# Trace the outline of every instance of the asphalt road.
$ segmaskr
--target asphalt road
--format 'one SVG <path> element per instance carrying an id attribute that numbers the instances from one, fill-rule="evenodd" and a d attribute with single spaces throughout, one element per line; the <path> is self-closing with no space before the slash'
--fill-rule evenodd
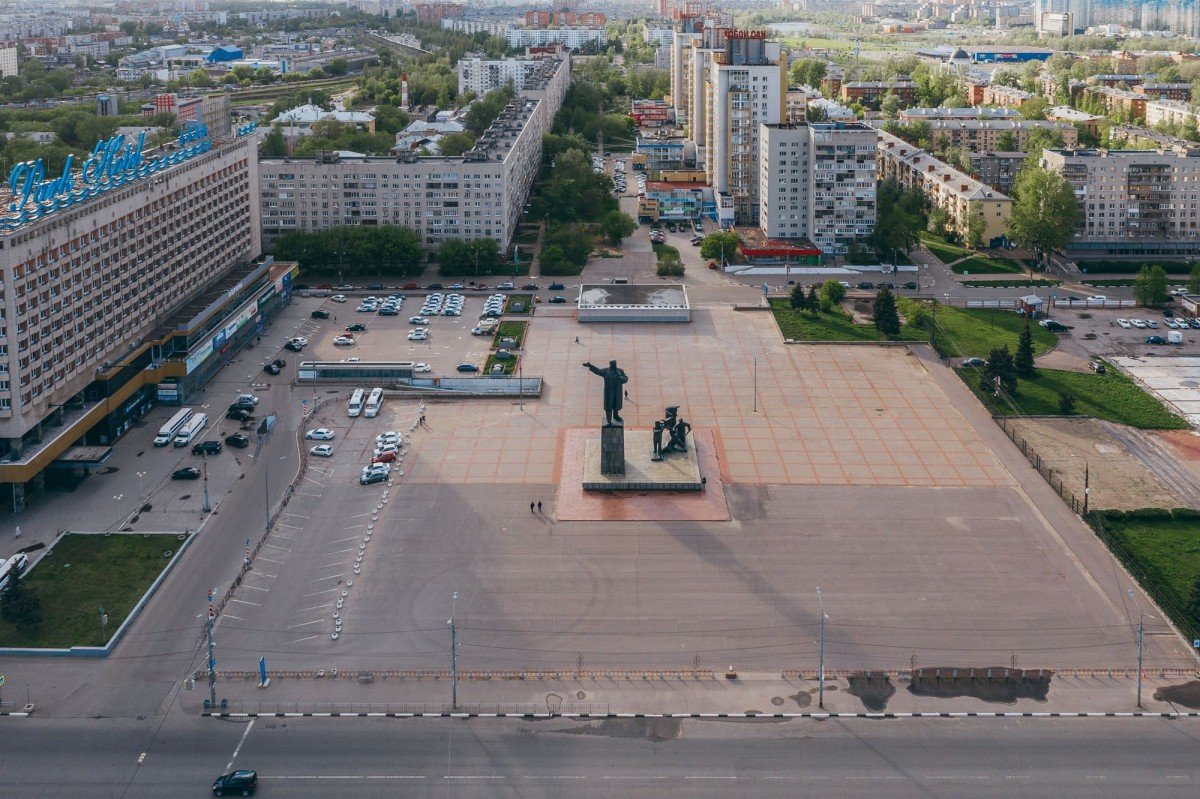
<path id="1" fill-rule="evenodd" d="M 5 749 L 0 775 L 24 797 L 148 797 L 206 795 L 212 779 L 231 766 L 260 772 L 260 796 L 638 797 L 819 796 L 954 797 L 1194 797 L 1200 787 L 1200 725 L 1189 721 L 1127 720 L 997 720 L 728 722 L 655 720 L 561 721 L 410 719 L 262 719 L 234 722 L 173 715 L 160 727 L 157 721 L 11 719 L 3 722 Z"/>

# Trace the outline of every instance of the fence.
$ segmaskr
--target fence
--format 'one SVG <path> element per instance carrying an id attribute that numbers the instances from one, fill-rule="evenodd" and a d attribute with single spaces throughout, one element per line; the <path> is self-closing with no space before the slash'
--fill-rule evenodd
<path id="1" fill-rule="evenodd" d="M 715 680 L 714 671 L 697 667 L 689 669 L 646 668 L 640 669 L 564 669 L 560 670 L 530 669 L 458 670 L 457 677 L 460 681 L 503 680 L 549 680 L 556 681 L 580 679 L 637 680 Z M 430 679 L 439 680 L 452 679 L 454 675 L 451 669 L 383 669 L 361 670 L 331 668 L 333 669 L 267 670 L 267 676 L 272 679 L 342 679 L 372 682 L 377 679 Z M 221 670 L 217 672 L 218 677 L 228 680 L 260 680 L 260 671 Z M 194 680 L 207 677 L 207 669 L 199 668 L 193 674 Z"/>
<path id="2" fill-rule="evenodd" d="M 244 702 L 229 700 L 220 706 L 220 713 L 283 714 L 339 714 L 343 715 L 370 714 L 386 715 L 437 714 L 453 713 L 522 715 L 556 713 L 571 714 L 606 715 L 611 711 L 608 703 L 571 703 L 549 700 L 542 704 L 496 704 L 460 703 L 456 705 L 449 703 L 372 703 L 350 702 L 346 703 L 278 702 Z"/>
<path id="3" fill-rule="evenodd" d="M 1024 437 L 1022 437 L 1007 417 L 994 417 L 995 420 L 1018 448 L 1022 451 L 1030 463 L 1076 514 L 1083 515 L 1087 509 L 1085 500 L 1069 489 L 1061 476 L 1056 476 L 1053 468 L 1043 461 L 1041 456 Z"/>

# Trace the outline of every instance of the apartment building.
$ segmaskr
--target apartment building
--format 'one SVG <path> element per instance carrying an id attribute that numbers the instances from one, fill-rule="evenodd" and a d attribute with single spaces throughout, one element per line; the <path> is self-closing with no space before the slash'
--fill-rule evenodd
<path id="1" fill-rule="evenodd" d="M 515 89 L 525 89 L 528 78 L 540 75 L 540 58 L 510 57 L 502 59 L 488 59 L 479 54 L 468 54 L 459 60 L 456 69 L 458 76 L 458 95 L 471 91 L 480 96 L 511 83 Z"/>
<path id="2" fill-rule="evenodd" d="M 767 124 L 760 125 L 759 202 L 759 226 L 767 240 L 808 240 L 826 254 L 842 254 L 852 243 L 869 237 L 876 222 L 876 131 L 860 123 L 823 123 Z"/>
<path id="3" fill-rule="evenodd" d="M 1008 133 L 1015 137 L 1017 148 L 1023 148 L 1030 134 L 1037 129 L 1060 134 L 1065 146 L 1072 147 L 1078 142 L 1078 131 L 1072 124 L 1039 120 L 976 119 L 956 120 L 929 120 L 929 136 L 931 141 L 955 147 L 964 147 L 973 152 L 1002 149 L 1001 141 Z"/>
<path id="4" fill-rule="evenodd" d="M 785 95 L 785 122 L 802 122 L 807 120 L 807 110 L 809 103 L 815 100 L 822 99 L 822 96 L 818 90 L 808 86 L 792 86 L 787 88 Z"/>
<path id="5" fill-rule="evenodd" d="M 570 49 L 579 49 L 589 45 L 602 50 L 607 46 L 607 35 L 605 27 L 595 28 L 574 27 L 566 28 L 509 28 L 502 34 L 507 40 L 510 48 L 520 48 L 558 44 Z"/>
<path id="6" fill-rule="evenodd" d="M 492 238 L 507 248 L 541 163 L 543 134 L 549 131 L 570 82 L 569 56 L 542 60 L 540 80 L 528 82 L 477 141 L 475 148 L 460 156 L 421 156 L 409 151 L 390 158 L 343 153 L 306 158 L 264 158 L 260 162 L 262 232 L 264 247 L 270 247 L 279 236 L 294 230 L 315 230 L 352 225 L 388 225 L 408 227 L 419 232 L 424 243 L 433 249 L 448 239 Z"/>
<path id="7" fill-rule="evenodd" d="M 1191 84 L 1186 82 L 1170 82 L 1166 83 L 1160 82 L 1147 82 L 1131 88 L 1135 93 L 1144 95 L 1150 99 L 1182 101 L 1190 101 L 1192 92 Z"/>
<path id="8" fill-rule="evenodd" d="M 256 204 L 257 166 L 254 136 L 244 127 L 236 138 L 214 144 L 202 127 L 186 126 L 174 150 L 142 151 L 142 141 L 115 137 L 99 144 L 96 154 L 72 173 L 66 186 L 59 179 L 39 181 L 38 167 L 27 163 L 15 167 L 9 183 L 20 192 L 9 196 L 0 215 L 0 449 L 0 482 L 11 487 L 13 508 L 20 510 L 28 492 L 41 493 L 49 469 L 76 443 L 106 448 L 155 403 L 155 385 L 169 376 L 181 381 L 202 364 L 166 347 L 173 330 L 162 330 L 165 321 L 203 290 L 258 256 L 260 237 Z"/>
<path id="9" fill-rule="evenodd" d="M 1011 198 L 934 157 L 927 152 L 881 129 L 877 134 L 877 174 L 879 180 L 893 180 L 907 188 L 918 188 L 925 194 L 932 206 L 943 209 L 949 217 L 951 227 L 963 240 L 967 240 L 972 218 L 983 220 L 982 242 L 986 245 L 996 245 L 1005 234 L 1007 221 L 1011 213 Z"/>
<path id="10" fill-rule="evenodd" d="M 716 56 L 709 70 L 706 88 L 706 169 L 715 192 L 728 198 L 728 202 L 717 207 L 726 215 L 732 210 L 732 218 L 719 221 L 748 225 L 757 224 L 759 211 L 759 134 L 761 125 L 780 123 L 785 117 L 786 60 L 779 57 L 779 44 L 766 41 L 766 32 L 732 31 L 726 34 L 724 52 Z"/>
<path id="11" fill-rule="evenodd" d="M 897 96 L 903 104 L 910 104 L 915 101 L 916 93 L 916 84 L 907 80 L 898 80 L 894 81 L 855 81 L 843 83 L 840 88 L 840 100 L 845 103 L 852 103 L 857 102 L 866 105 L 877 105 L 889 94 Z"/>
<path id="12" fill-rule="evenodd" d="M 1176 100 L 1151 100 L 1146 103 L 1145 114 L 1145 124 L 1152 127 L 1164 123 L 1189 127 L 1197 127 L 1197 114 L 1188 103 Z"/>
<path id="13" fill-rule="evenodd" d="M 1093 135 L 1098 135 L 1099 129 L 1099 122 L 1105 118 L 1099 115 L 1092 114 L 1077 110 L 1069 106 L 1056 106 L 1049 109 L 1046 113 L 1046 119 L 1051 121 L 1068 123 L 1086 128 Z"/>
<path id="14" fill-rule="evenodd" d="M 815 115 L 821 116 L 821 121 L 840 122 L 854 122 L 857 118 L 855 114 L 851 109 L 835 101 L 823 98 L 815 98 L 808 101 L 807 108 L 812 110 Z M 789 122 L 792 119 L 789 114 Z"/>
<path id="15" fill-rule="evenodd" d="M 986 119 L 1020 119 L 1020 113 L 1013 108 L 980 106 L 974 107 L 909 108 L 899 111 L 897 117 L 900 122 L 905 124 L 920 121 L 947 120 Z"/>
<path id="16" fill-rule="evenodd" d="M 1200 252 L 1200 152 L 1182 147 L 1156 150 L 1044 150 L 1040 159 L 1041 166 L 1059 172 L 1074 188 L 1080 211 L 1079 225 L 1067 251 L 1091 254 L 1116 255 L 1164 255 L 1193 257 Z"/>
<path id="17" fill-rule="evenodd" d="M 18 75 L 18 47 L 0 47 L 0 78 L 15 77 Z"/>
<path id="18" fill-rule="evenodd" d="M 671 113 L 671 105 L 662 100 L 632 99 L 631 104 L 630 116 L 639 127 L 661 127 L 670 123 Z"/>
<path id="19" fill-rule="evenodd" d="M 1145 115 L 1146 103 L 1150 98 L 1146 95 L 1129 90 L 1103 86 L 1093 86 L 1086 90 L 1086 94 L 1102 104 L 1107 114 L 1121 114 L 1130 119 L 1142 119 Z"/>
<path id="20" fill-rule="evenodd" d="M 1004 194 L 1011 194 L 1017 175 L 1029 156 L 1024 151 L 990 152 L 970 153 L 969 160 L 972 174 L 983 183 Z"/>
<path id="21" fill-rule="evenodd" d="M 981 104 L 987 106 L 997 106 L 1009 108 L 1019 108 L 1035 96 L 1033 93 L 1009 86 L 994 84 L 989 84 L 982 90 Z"/>

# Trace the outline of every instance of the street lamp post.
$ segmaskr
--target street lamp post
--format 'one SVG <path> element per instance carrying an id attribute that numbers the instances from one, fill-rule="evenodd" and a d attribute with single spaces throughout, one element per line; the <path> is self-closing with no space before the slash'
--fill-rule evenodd
<path id="1" fill-rule="evenodd" d="M 1129 588 L 1127 594 L 1134 602 L 1139 614 L 1139 619 L 1137 637 L 1138 652 L 1137 661 L 1137 707 L 1142 708 L 1143 671 L 1144 657 L 1144 624 L 1145 614 L 1142 610 L 1136 596 L 1134 588 Z"/>
<path id="2" fill-rule="evenodd" d="M 211 507 L 208 486 L 207 461 L 207 451 L 202 451 L 202 464 L 203 486 L 203 512 L 207 513 L 211 512 Z"/>
<path id="3" fill-rule="evenodd" d="M 115 501 L 118 513 L 118 517 L 116 522 L 114 526 L 119 528 L 121 520 L 120 509 L 120 504 L 124 497 L 124 494 L 113 495 L 113 500 Z"/>
<path id="4" fill-rule="evenodd" d="M 457 709 L 457 652 L 455 615 L 458 592 L 452 592 L 452 613 L 448 622 L 450 626 L 451 636 L 451 642 L 452 690 L 452 710 Z"/>
<path id="5" fill-rule="evenodd" d="M 147 475 L 146 471 L 137 471 L 136 473 L 139 483 L 138 501 L 140 504 L 144 496 L 143 483 L 144 479 Z"/>
<path id="6" fill-rule="evenodd" d="M 823 600 L 820 587 L 816 587 L 816 592 L 819 603 L 820 614 L 819 627 L 819 708 L 823 709 L 823 699 L 825 687 L 825 668 L 824 664 L 825 640 L 825 622 L 827 617 L 824 610 L 823 604 Z"/>

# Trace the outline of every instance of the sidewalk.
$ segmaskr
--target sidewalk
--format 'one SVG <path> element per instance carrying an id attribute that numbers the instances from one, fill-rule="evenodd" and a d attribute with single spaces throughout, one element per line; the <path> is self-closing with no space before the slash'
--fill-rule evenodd
<path id="1" fill-rule="evenodd" d="M 749 673 L 728 681 L 719 672 L 712 677 L 659 680 L 654 678 L 553 680 L 521 679 L 459 680 L 457 692 L 459 707 L 466 709 L 518 712 L 568 711 L 598 713 L 679 714 L 703 713 L 754 714 L 821 712 L 817 679 L 784 679 L 777 673 Z M 912 691 L 908 679 L 855 680 L 853 690 L 847 678 L 826 680 L 823 711 L 848 714 L 870 713 L 927 714 L 956 713 L 1127 713 L 1137 711 L 1135 676 L 1096 677 L 1051 677 L 1043 698 L 1019 697 L 999 679 L 976 690 L 976 696 L 921 697 Z M 230 712 L 439 712 L 450 711 L 451 679 L 378 679 L 364 685 L 352 676 L 327 674 L 322 678 L 274 678 L 266 689 L 257 688 L 257 679 L 218 680 L 217 696 L 228 700 Z M 1187 705 L 1153 698 L 1159 689 L 1189 683 L 1188 677 L 1165 678 L 1148 675 L 1143 683 L 1143 710 L 1155 713 L 1192 713 L 1200 717 L 1200 690 L 1193 691 Z M 206 681 L 198 679 L 193 689 L 179 693 L 183 710 L 199 713 L 208 694 Z"/>

